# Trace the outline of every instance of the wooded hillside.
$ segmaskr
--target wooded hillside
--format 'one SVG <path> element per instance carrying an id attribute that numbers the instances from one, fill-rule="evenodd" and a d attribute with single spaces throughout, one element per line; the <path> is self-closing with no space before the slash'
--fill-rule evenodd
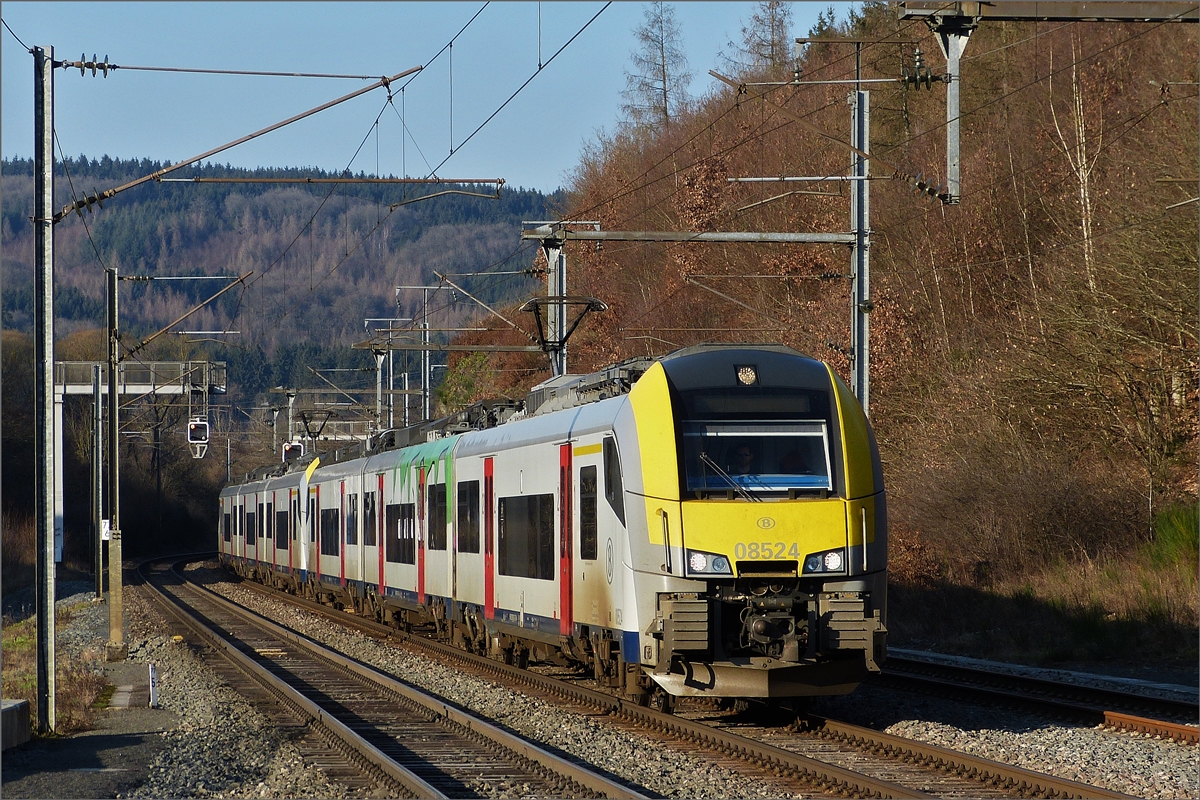
<path id="1" fill-rule="evenodd" d="M 962 204 L 947 206 L 919 195 L 892 168 L 945 181 L 945 91 L 894 84 L 871 84 L 872 187 L 871 320 L 872 415 L 886 464 L 897 556 L 932 545 L 939 557 L 917 558 L 914 569 L 957 571 L 970 582 L 1052 561 L 1125 550 L 1151 537 L 1156 513 L 1176 502 L 1195 503 L 1197 450 L 1197 204 L 1175 205 L 1197 194 L 1197 30 L 1195 25 L 983 23 L 971 39 L 962 64 Z M 713 93 L 678 110 L 661 103 L 657 119 L 643 114 L 594 141 L 575 174 L 568 217 L 601 221 L 604 230 L 847 231 L 848 193 L 842 183 L 732 183 L 733 176 L 844 176 L 850 160 L 847 85 L 749 86 L 740 94 L 717 83 Z M 571 292 L 596 296 L 611 310 L 588 321 L 572 341 L 571 370 L 583 372 L 638 353 L 660 353 L 700 341 L 780 341 L 830 362 L 848 379 L 849 255 L 844 246 L 674 244 L 568 245 Z M 925 24 L 899 21 L 894 8 L 870 3 L 847 23 L 824 17 L 816 36 L 916 40 L 935 74 L 946 64 Z M 803 80 L 846 80 L 854 77 L 854 47 L 817 41 L 806 47 L 800 66 Z M 865 45 L 862 77 L 898 77 L 912 62 L 912 45 Z M 791 64 L 760 57 L 734 78 L 748 83 L 791 80 Z M 757 99 L 762 96 L 828 135 L 820 136 Z M 485 394 L 487 369 L 467 365 Z M 761 3 L 765 15 L 787 4 Z"/>

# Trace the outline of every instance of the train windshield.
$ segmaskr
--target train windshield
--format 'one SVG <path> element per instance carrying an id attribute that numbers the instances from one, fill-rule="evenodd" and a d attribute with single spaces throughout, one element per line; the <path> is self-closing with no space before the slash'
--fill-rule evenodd
<path id="1" fill-rule="evenodd" d="M 759 420 L 741 420 L 724 422 L 688 421 L 681 423 L 687 491 L 756 491 L 779 492 L 794 489 L 832 489 L 828 427 L 824 420 L 786 422 Z"/>

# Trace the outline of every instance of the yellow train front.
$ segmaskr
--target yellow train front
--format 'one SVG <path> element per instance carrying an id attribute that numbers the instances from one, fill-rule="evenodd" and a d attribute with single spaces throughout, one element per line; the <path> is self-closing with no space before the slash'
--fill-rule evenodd
<path id="1" fill-rule="evenodd" d="M 706 346 L 682 350 L 658 361 L 634 384 L 613 427 L 626 459 L 629 552 L 633 594 L 638 633 L 624 632 L 622 660 L 641 662 L 643 683 L 672 696 L 781 697 L 847 693 L 882 662 L 885 654 L 887 537 L 886 506 L 880 459 L 872 431 L 857 399 L 827 365 L 783 346 Z"/>

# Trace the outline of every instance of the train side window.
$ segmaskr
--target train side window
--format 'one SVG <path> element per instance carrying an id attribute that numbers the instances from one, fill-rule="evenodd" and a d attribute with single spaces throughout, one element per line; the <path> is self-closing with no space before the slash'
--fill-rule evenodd
<path id="1" fill-rule="evenodd" d="M 457 483 L 457 527 L 458 535 L 457 544 L 459 552 L 479 553 L 480 537 L 480 517 L 479 498 L 480 488 L 479 481 L 467 481 Z"/>
<path id="2" fill-rule="evenodd" d="M 358 494 L 347 494 L 346 499 L 346 545 L 356 545 L 358 541 Z"/>
<path id="3" fill-rule="evenodd" d="M 308 501 L 309 541 L 311 543 L 316 541 L 317 518 L 316 517 L 316 501 L 315 496 L 310 496 Z"/>
<path id="4" fill-rule="evenodd" d="M 224 513 L 222 517 L 222 534 L 223 540 L 227 542 L 231 541 L 231 513 Z"/>
<path id="5" fill-rule="evenodd" d="M 499 499 L 498 528 L 499 572 L 504 575 L 550 580 L 554 579 L 555 523 L 554 494 L 505 497 Z"/>
<path id="6" fill-rule="evenodd" d="M 263 503 L 257 503 L 257 522 L 256 537 L 260 539 L 265 537 L 265 522 L 266 516 L 264 512 L 265 507 Z"/>
<path id="7" fill-rule="evenodd" d="M 622 474 L 620 459 L 615 440 L 612 436 L 603 439 L 603 452 L 605 495 L 610 506 L 623 527 L 626 523 Z"/>
<path id="8" fill-rule="evenodd" d="M 301 525 L 300 508 L 300 502 L 298 498 L 291 500 L 293 516 L 293 524 L 291 534 L 292 541 L 296 539 L 297 533 L 300 529 Z"/>
<path id="9" fill-rule="evenodd" d="M 245 531 L 248 538 L 252 538 L 256 536 L 257 527 L 256 526 L 256 520 L 257 518 L 255 512 L 251 511 L 246 514 Z"/>
<path id="10" fill-rule="evenodd" d="M 339 530 L 340 516 L 339 509 L 321 509 L 320 514 L 321 540 L 320 545 L 320 555 L 337 556 L 340 552 Z"/>
<path id="11" fill-rule="evenodd" d="M 276 548 L 284 550 L 288 550 L 288 512 L 284 508 L 276 511 L 274 516 L 275 538 Z"/>
<path id="12" fill-rule="evenodd" d="M 416 564 L 416 538 L 417 530 L 416 503 L 403 503 L 400 507 L 399 552 L 399 563 Z"/>
<path id="13" fill-rule="evenodd" d="M 363 544 L 366 546 L 377 546 L 376 536 L 377 522 L 375 499 L 375 492 L 365 492 L 363 495 Z"/>
<path id="14" fill-rule="evenodd" d="M 597 494 L 597 466 L 583 466 L 579 473 L 580 547 L 580 558 L 584 560 L 596 560 L 598 551 Z"/>
<path id="15" fill-rule="evenodd" d="M 275 516 L 273 503 L 266 503 L 265 530 L 265 538 L 271 541 L 274 537 L 274 530 Z"/>
<path id="16" fill-rule="evenodd" d="M 433 484 L 428 487 L 428 542 L 430 550 L 447 550 L 447 487 L 445 483 L 441 484 Z"/>
<path id="17" fill-rule="evenodd" d="M 401 508 L 400 504 L 387 504 L 384 509 L 385 515 L 385 529 L 384 533 L 385 543 L 385 560 L 392 563 L 400 563 L 400 528 Z"/>

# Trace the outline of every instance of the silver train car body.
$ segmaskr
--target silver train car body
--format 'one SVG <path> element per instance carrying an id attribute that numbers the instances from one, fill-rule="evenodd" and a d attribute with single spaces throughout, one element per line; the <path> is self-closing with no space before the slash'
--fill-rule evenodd
<path id="1" fill-rule="evenodd" d="M 459 646 L 508 661 L 553 660 L 590 668 L 597 682 L 669 706 L 672 696 L 787 697 L 850 692 L 885 657 L 887 528 L 885 495 L 877 447 L 860 405 L 828 366 L 782 346 L 706 345 L 686 349 L 657 360 L 635 360 L 589 376 L 563 376 L 536 387 L 522 409 L 483 405 L 435 423 L 396 432 L 359 457 L 322 457 L 278 468 L 220 492 L 220 559 L 243 576 L 402 627 L 422 626 Z"/>

